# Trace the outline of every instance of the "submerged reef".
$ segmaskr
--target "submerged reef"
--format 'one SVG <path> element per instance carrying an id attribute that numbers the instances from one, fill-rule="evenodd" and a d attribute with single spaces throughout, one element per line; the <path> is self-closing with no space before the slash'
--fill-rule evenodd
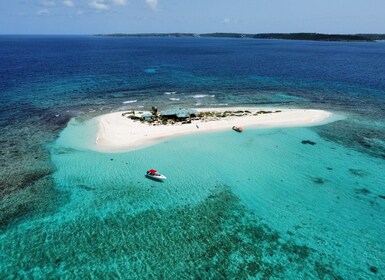
<path id="1" fill-rule="evenodd" d="M 312 127 L 311 129 L 319 134 L 323 138 L 328 140 L 367 154 L 381 159 L 385 159 L 385 130 L 382 126 L 376 125 L 377 122 L 360 121 L 349 119 L 338 121 L 321 126 Z M 365 175 L 365 171 L 361 174 L 353 169 L 351 171 L 352 175 Z M 365 113 L 367 113 L 366 109 Z"/>
<path id="2" fill-rule="evenodd" d="M 103 217 L 97 216 L 81 216 L 62 223 L 36 220 L 33 226 L 22 228 L 15 228 L 9 231 L 10 236 L 1 243 L 0 248 L 2 260 L 0 277 L 39 277 L 43 275 L 48 278 L 80 278 L 87 277 L 100 278 L 119 277 L 137 279 L 162 278 L 166 279 L 185 278 L 194 279 L 198 278 L 211 279 L 247 279 L 251 277 L 260 279 L 283 278 L 296 275 L 300 278 L 316 278 L 341 279 L 328 257 L 319 255 L 317 251 L 303 244 L 297 244 L 293 239 L 285 240 L 278 233 L 270 228 L 244 207 L 233 193 L 225 187 L 218 187 L 198 206 L 182 206 L 174 209 L 162 210 L 147 210 L 131 216 L 122 210 L 110 213 Z"/>
<path id="3" fill-rule="evenodd" d="M 63 192 L 55 188 L 53 180 L 50 176 L 45 176 L 37 181 L 33 181 L 27 188 L 23 188 L 18 190 L 2 199 L 0 205 L 0 232 L 21 223 L 27 219 L 32 219 L 40 217 L 49 216 L 53 214 L 58 210 L 59 206 L 67 203 L 70 197 L 69 193 Z"/>
<path id="4" fill-rule="evenodd" d="M 29 218 L 35 215 L 45 215 L 46 212 L 51 213 L 50 207 L 50 203 L 60 197 L 54 188 L 54 184 L 51 176 L 55 172 L 55 167 L 51 161 L 48 146 L 58 135 L 60 131 L 64 128 L 69 120 L 74 114 L 64 111 L 42 109 L 28 104 L 24 104 L 17 110 L 20 110 L 18 114 L 4 115 L 0 127 L 0 141 L 2 149 L 0 155 L 0 230 L 9 226 L 7 225 L 18 223 L 25 218 Z"/>

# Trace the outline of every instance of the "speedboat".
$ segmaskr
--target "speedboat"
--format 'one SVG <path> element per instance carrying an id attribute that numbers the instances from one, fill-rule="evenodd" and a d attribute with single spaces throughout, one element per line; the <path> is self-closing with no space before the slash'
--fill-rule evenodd
<path id="1" fill-rule="evenodd" d="M 233 126 L 232 128 L 234 131 L 241 132 L 243 131 L 243 128 L 241 127 Z"/>
<path id="2" fill-rule="evenodd" d="M 167 179 L 166 176 L 163 175 L 158 173 L 158 171 L 153 169 L 151 169 L 146 172 L 146 177 L 151 179 L 159 181 L 163 181 Z"/>

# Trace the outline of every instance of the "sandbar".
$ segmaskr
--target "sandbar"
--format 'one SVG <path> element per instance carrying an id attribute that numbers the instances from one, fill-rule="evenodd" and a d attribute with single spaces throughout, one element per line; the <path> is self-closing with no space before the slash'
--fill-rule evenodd
<path id="1" fill-rule="evenodd" d="M 200 112 L 217 112 L 247 110 L 254 114 L 259 111 L 265 111 L 269 110 L 273 113 L 242 116 L 230 116 L 218 118 L 213 117 L 204 119 L 194 120 L 190 123 L 184 124 L 179 123 L 164 125 L 155 125 L 145 122 L 135 121 L 123 115 L 124 112 L 115 112 L 99 116 L 94 119 L 98 126 L 98 131 L 95 137 L 94 149 L 100 152 L 119 152 L 133 150 L 145 147 L 173 137 L 184 135 L 206 133 L 229 130 L 234 126 L 239 126 L 245 128 L 299 127 L 320 125 L 334 121 L 333 114 L 325 110 L 303 109 L 255 108 L 225 107 L 227 108 L 201 108 L 197 110 Z M 146 111 L 141 112 L 146 114 Z"/>

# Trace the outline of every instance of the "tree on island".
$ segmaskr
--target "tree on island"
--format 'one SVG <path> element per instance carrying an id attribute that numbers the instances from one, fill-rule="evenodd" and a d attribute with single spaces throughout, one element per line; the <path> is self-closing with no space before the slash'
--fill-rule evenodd
<path id="1" fill-rule="evenodd" d="M 153 106 L 152 107 L 151 112 L 155 121 L 156 120 L 158 119 L 158 111 L 157 107 Z"/>

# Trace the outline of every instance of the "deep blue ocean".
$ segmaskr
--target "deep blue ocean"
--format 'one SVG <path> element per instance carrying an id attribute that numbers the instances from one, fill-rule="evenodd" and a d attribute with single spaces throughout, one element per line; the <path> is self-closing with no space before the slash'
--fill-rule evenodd
<path id="1" fill-rule="evenodd" d="M 239 39 L 173 38 L 121 38 L 90 36 L 0 36 L 0 166 L 0 279 L 50 279 L 54 278 L 139 279 L 385 279 L 385 272 L 385 125 L 385 42 L 327 42 Z M 79 149 L 63 143 L 63 136 L 71 119 L 79 124 L 95 116 L 114 111 L 133 109 L 150 109 L 153 105 L 161 109 L 188 107 L 192 108 L 238 106 L 324 109 L 343 115 L 344 119 L 321 126 L 306 128 L 257 129 L 243 132 L 242 136 L 227 132 L 171 139 L 154 146 L 132 152 L 108 154 Z M 161 185 L 145 180 L 142 172 L 154 164 L 171 179 Z M 301 140 L 312 140 L 316 145 L 301 144 Z"/>

